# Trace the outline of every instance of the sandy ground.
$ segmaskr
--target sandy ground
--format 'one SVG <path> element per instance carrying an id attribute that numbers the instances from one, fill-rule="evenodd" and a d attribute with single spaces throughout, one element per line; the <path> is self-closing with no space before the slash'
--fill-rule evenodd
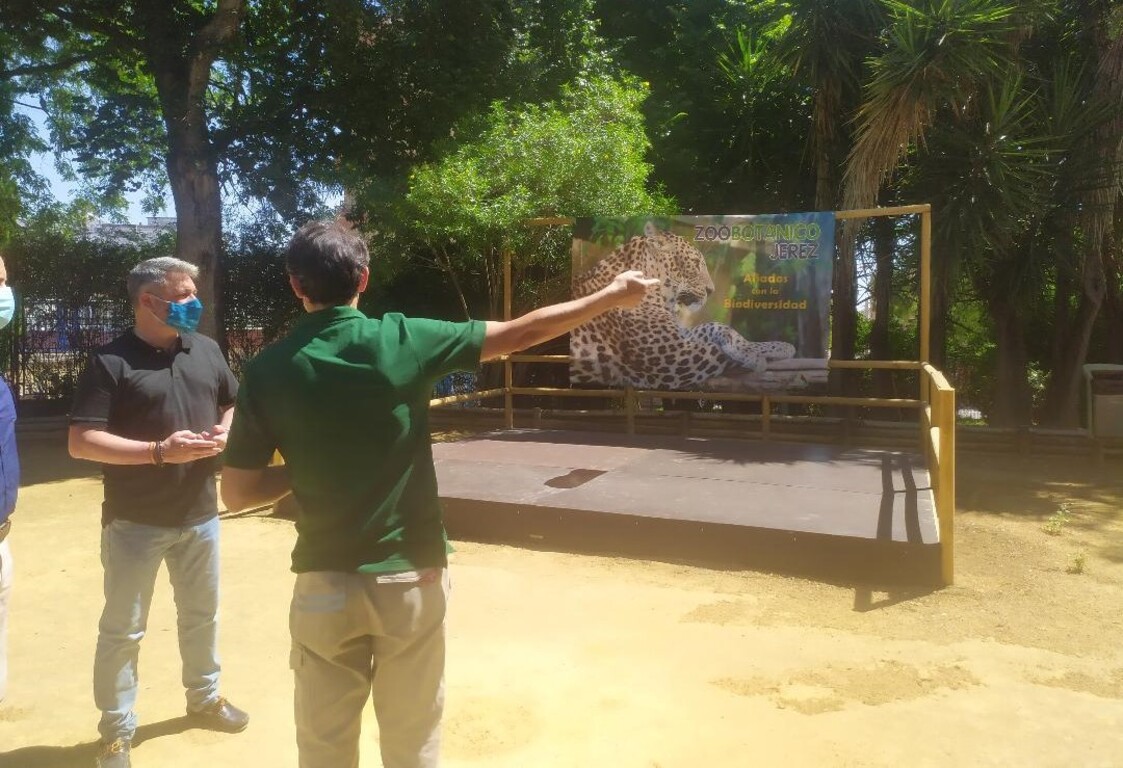
<path id="1" fill-rule="evenodd" d="M 956 586 L 932 593 L 887 593 L 781 576 L 463 543 L 454 556 L 444 762 L 450 768 L 856 766 L 1123 766 L 1123 473 L 1118 465 L 1098 470 L 1085 461 L 976 459 L 961 462 Z M 59 768 L 93 765 L 96 716 L 90 691 L 91 663 L 101 602 L 98 554 L 100 480 L 65 457 L 59 438 L 23 438 L 26 481 L 11 540 L 18 573 L 11 614 L 9 698 L 0 709 L 0 767 Z M 202 766 L 296 766 L 286 625 L 292 524 L 263 515 L 224 519 L 221 637 L 224 693 L 253 715 L 248 731 L 234 736 L 189 729 L 185 723 L 170 589 L 161 577 L 141 658 L 140 731 L 132 759 L 138 768 Z M 364 727 L 362 767 L 380 765 L 373 716 Z M 1069 518 L 1043 530 L 1063 503 Z"/>

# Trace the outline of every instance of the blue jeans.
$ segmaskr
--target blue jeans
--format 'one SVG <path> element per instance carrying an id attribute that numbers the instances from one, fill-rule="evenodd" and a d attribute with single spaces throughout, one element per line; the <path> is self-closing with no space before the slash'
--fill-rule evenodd
<path id="1" fill-rule="evenodd" d="M 216 649 L 219 560 L 219 522 L 217 517 L 198 525 L 182 528 L 150 526 L 116 519 L 102 530 L 101 557 L 104 570 L 105 606 L 100 620 L 94 667 L 94 693 L 96 706 L 103 712 L 98 726 L 102 739 L 108 742 L 119 738 L 132 739 L 137 726 L 134 710 L 138 686 L 137 665 L 140 642 L 145 633 L 156 578 L 161 562 L 166 562 L 177 608 L 178 639 L 182 663 L 182 678 L 189 710 L 200 710 L 216 700 L 220 667 Z"/>

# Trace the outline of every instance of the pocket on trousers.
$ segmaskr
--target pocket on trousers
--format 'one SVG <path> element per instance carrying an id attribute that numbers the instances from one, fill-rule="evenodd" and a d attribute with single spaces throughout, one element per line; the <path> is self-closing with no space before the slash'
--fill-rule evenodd
<path id="1" fill-rule="evenodd" d="M 306 614 L 330 614 L 344 611 L 346 606 L 346 591 L 319 593 L 299 593 L 294 595 L 293 610 Z"/>
<path id="2" fill-rule="evenodd" d="M 300 646 L 327 658 L 333 657 L 336 646 L 346 634 L 349 622 L 348 603 L 348 574 L 342 573 L 314 572 L 298 574 L 290 608 L 290 631 L 294 649 Z M 290 665 L 295 659 L 290 656 Z"/>

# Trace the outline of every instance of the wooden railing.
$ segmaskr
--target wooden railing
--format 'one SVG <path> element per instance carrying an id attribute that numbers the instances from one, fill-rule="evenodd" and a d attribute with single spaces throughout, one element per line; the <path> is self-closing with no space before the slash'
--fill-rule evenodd
<path id="1" fill-rule="evenodd" d="M 921 369 L 921 396 L 925 404 L 921 412 L 921 425 L 939 527 L 941 547 L 941 576 L 945 584 L 952 585 L 954 578 L 954 549 L 956 412 L 955 392 L 942 373 L 929 364 L 924 364 Z"/>

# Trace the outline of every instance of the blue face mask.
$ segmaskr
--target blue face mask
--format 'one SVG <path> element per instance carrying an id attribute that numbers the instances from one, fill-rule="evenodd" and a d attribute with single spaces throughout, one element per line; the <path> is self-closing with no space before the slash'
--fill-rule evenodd
<path id="1" fill-rule="evenodd" d="M 180 331 L 193 332 L 198 328 L 201 317 L 203 306 L 200 300 L 195 296 L 188 300 L 180 303 L 168 302 L 168 312 L 165 322 L 168 326 Z"/>
<path id="2" fill-rule="evenodd" d="M 0 287 L 0 329 L 6 326 L 13 320 L 15 309 L 15 299 L 13 291 L 10 286 L 4 285 Z"/>

